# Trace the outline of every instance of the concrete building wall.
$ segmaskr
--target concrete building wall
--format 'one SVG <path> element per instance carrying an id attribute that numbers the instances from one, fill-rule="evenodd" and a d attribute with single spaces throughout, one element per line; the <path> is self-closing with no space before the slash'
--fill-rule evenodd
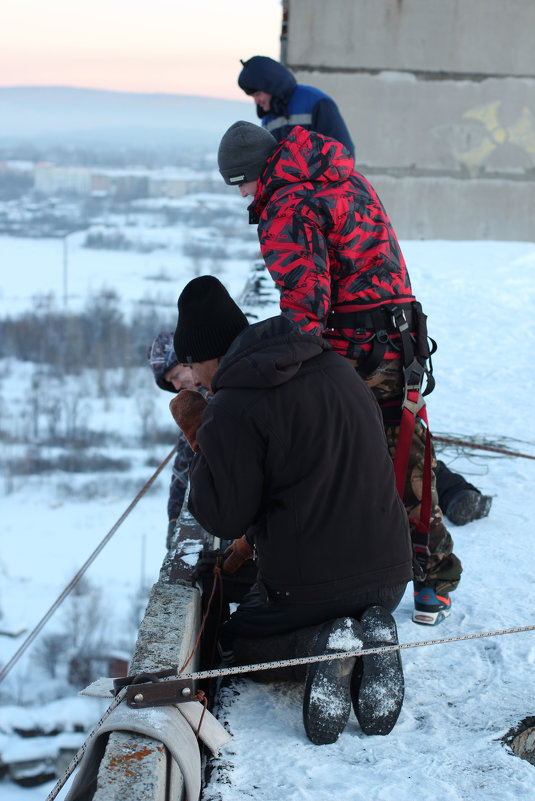
<path id="1" fill-rule="evenodd" d="M 535 46 L 535 3 L 531 0 L 330 0 L 285 0 L 286 28 L 280 56 L 301 83 L 316 85 L 336 99 L 356 144 L 356 167 L 375 184 L 400 237 L 535 240 Z"/>

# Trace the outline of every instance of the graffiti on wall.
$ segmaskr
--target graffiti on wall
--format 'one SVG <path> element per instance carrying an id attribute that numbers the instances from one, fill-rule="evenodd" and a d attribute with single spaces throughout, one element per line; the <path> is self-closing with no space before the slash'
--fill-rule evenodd
<path id="1" fill-rule="evenodd" d="M 500 119 L 500 113 L 501 101 L 496 101 L 491 103 L 472 109 L 463 114 L 463 118 L 477 121 L 484 126 L 482 138 L 478 145 L 462 154 L 460 160 L 472 175 L 476 174 L 494 152 L 508 143 L 520 147 L 530 158 L 535 165 L 535 119 L 533 113 L 527 106 L 523 107 L 517 120 L 511 125 L 503 125 Z"/>

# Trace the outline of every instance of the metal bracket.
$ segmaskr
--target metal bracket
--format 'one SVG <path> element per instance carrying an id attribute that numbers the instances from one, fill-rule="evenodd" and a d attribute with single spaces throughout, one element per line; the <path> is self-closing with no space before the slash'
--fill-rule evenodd
<path id="1" fill-rule="evenodd" d="M 127 705 L 132 708 L 142 708 L 160 706 L 182 703 L 187 701 L 196 700 L 194 687 L 194 683 L 192 679 L 171 679 L 164 681 L 157 681 L 153 683 L 135 684 L 130 685 L 127 689 L 126 700 Z"/>
<path id="2" fill-rule="evenodd" d="M 146 671 L 124 677 L 117 678 L 113 680 L 114 690 L 114 695 L 116 695 L 123 687 L 145 683 L 156 682 L 163 678 L 174 676 L 177 676 L 178 672 L 178 666 L 170 668 L 152 671 Z"/>

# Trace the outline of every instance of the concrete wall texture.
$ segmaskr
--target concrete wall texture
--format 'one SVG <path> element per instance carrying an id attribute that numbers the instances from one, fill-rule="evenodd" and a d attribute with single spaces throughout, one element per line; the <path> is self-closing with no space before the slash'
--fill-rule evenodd
<path id="1" fill-rule="evenodd" d="M 369 178 L 378 191 L 400 238 L 535 240 L 535 0 L 328 0 L 284 0 L 285 20 L 280 56 L 301 83 L 319 87 L 336 100 L 356 144 L 356 168 Z"/>

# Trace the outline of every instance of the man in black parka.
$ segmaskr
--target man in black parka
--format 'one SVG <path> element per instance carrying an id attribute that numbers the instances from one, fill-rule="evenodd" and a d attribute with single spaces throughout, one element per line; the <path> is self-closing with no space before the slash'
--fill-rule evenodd
<path id="1" fill-rule="evenodd" d="M 244 531 L 257 553 L 258 583 L 222 628 L 220 640 L 225 651 L 236 637 L 262 637 L 324 623 L 315 650 L 320 653 L 351 650 L 379 642 L 397 643 L 395 624 L 390 614 L 397 606 L 412 575 L 411 547 L 406 512 L 396 490 L 392 461 L 388 452 L 380 410 L 370 390 L 343 357 L 333 351 L 326 339 L 306 333 L 282 315 L 251 325 L 218 279 L 205 275 L 188 283 L 178 300 L 179 315 L 173 343 L 179 362 L 191 365 L 195 377 L 214 395 L 209 405 L 195 392 L 181 391 L 173 402 L 173 413 L 196 452 L 191 465 L 189 509 L 205 530 L 222 539 L 241 541 Z M 310 665 L 305 690 L 304 719 L 308 736 L 314 743 L 333 742 L 345 726 L 352 702 L 365 733 L 388 734 L 400 713 L 404 684 L 398 651 L 386 655 L 342 660 L 318 663 Z M 342 713 L 326 715 L 315 691 L 327 681 L 343 707 Z M 373 697 L 386 691 L 379 683 L 389 671 L 394 701 L 388 711 L 373 708 Z"/>

